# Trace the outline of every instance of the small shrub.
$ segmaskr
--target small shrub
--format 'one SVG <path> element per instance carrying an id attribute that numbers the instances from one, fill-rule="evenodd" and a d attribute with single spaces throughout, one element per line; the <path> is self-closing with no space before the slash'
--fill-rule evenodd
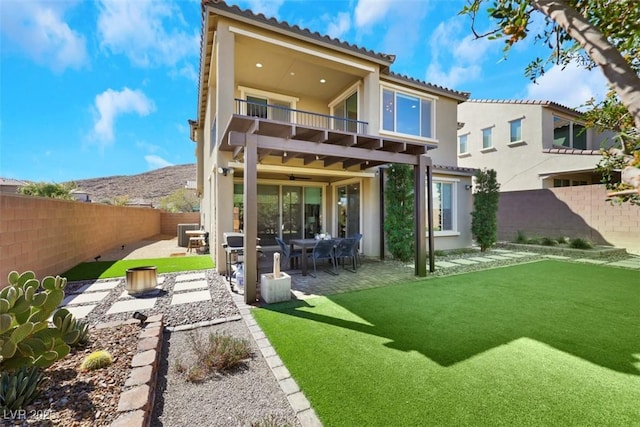
<path id="1" fill-rule="evenodd" d="M 536 245 L 540 245 L 541 243 L 541 239 L 536 237 L 532 238 L 530 238 L 527 240 L 527 244 Z"/>
<path id="2" fill-rule="evenodd" d="M 279 422 L 277 418 L 274 415 L 270 415 L 260 420 L 251 422 L 250 427 L 291 427 L 291 424 L 287 422 L 283 423 Z"/>
<path id="3" fill-rule="evenodd" d="M 195 365 L 190 367 L 187 373 L 187 381 L 194 383 L 198 383 L 203 381 L 206 377 L 206 373 L 204 369 L 199 366 Z"/>
<path id="4" fill-rule="evenodd" d="M 110 365 L 113 361 L 112 356 L 108 352 L 104 350 L 99 350 L 101 351 L 96 351 L 87 356 L 83 361 L 81 365 L 81 370 L 94 370 L 103 368 Z"/>
<path id="5" fill-rule="evenodd" d="M 447 252 L 443 250 L 435 250 L 434 253 L 435 256 L 438 257 L 443 257 L 447 255 Z"/>
<path id="6" fill-rule="evenodd" d="M 0 375 L 0 409 L 7 410 L 16 410 L 21 409 L 33 402 L 40 394 L 40 386 L 46 379 L 41 371 L 36 367 L 23 367 L 12 371 L 3 371 Z"/>
<path id="7" fill-rule="evenodd" d="M 204 338 L 198 333 L 191 332 L 188 336 L 189 344 L 197 360 L 196 364 L 188 368 L 180 362 L 176 367 L 177 371 L 187 372 L 187 380 L 193 382 L 202 381 L 209 373 L 231 370 L 239 366 L 242 362 L 250 357 L 251 353 L 249 342 L 245 339 L 241 339 L 226 335 L 218 334 L 210 334 L 208 340 Z"/>
<path id="8" fill-rule="evenodd" d="M 547 237 L 543 237 L 540 241 L 541 244 L 545 246 L 557 246 L 558 244 L 559 243 L 555 240 Z"/>
<path id="9" fill-rule="evenodd" d="M 561 236 L 556 239 L 559 244 L 564 244 L 568 243 L 569 238 L 567 237 Z"/>
<path id="10" fill-rule="evenodd" d="M 182 361 L 182 359 L 178 358 L 174 367 L 174 369 L 176 372 L 181 374 L 187 371 L 187 368 Z"/>
<path id="11" fill-rule="evenodd" d="M 569 245 L 571 248 L 578 249 L 591 249 L 594 247 L 593 246 L 588 240 L 580 238 L 575 238 L 570 241 Z"/>
<path id="12" fill-rule="evenodd" d="M 515 241 L 515 243 L 524 244 L 528 243 L 528 240 L 524 232 L 519 230 L 518 229 Z"/>

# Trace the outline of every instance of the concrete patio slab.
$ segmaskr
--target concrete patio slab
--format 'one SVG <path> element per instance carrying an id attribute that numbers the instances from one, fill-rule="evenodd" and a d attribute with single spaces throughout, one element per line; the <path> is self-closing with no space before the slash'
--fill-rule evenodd
<path id="1" fill-rule="evenodd" d="M 180 304 L 210 300 L 211 296 L 209 290 L 204 290 L 202 291 L 190 292 L 178 294 L 174 294 L 171 301 L 171 305 L 175 305 Z"/>
<path id="2" fill-rule="evenodd" d="M 150 298 L 146 299 L 132 299 L 123 301 L 119 301 L 113 304 L 113 306 L 105 313 L 108 314 L 127 312 L 132 312 L 146 309 L 150 309 L 154 307 L 156 302 L 156 298 Z"/>
<path id="3" fill-rule="evenodd" d="M 478 262 L 483 263 L 494 262 L 495 260 L 485 257 L 469 257 L 471 258 L 467 258 L 467 259 Z"/>
<path id="4" fill-rule="evenodd" d="M 65 308 L 77 319 L 81 319 L 87 316 L 97 305 L 86 305 L 82 306 L 75 306 L 63 307 Z"/>
<path id="5" fill-rule="evenodd" d="M 607 262 L 608 261 L 594 259 L 584 258 L 578 258 L 580 259 L 575 259 L 576 262 L 580 262 L 594 264 L 606 264 Z"/>
<path id="6" fill-rule="evenodd" d="M 198 280 L 205 279 L 206 277 L 204 272 L 200 273 L 196 273 L 184 274 L 177 275 L 175 279 L 177 281 L 175 282 L 185 281 Z"/>
<path id="7" fill-rule="evenodd" d="M 479 262 L 470 259 L 466 259 L 462 258 L 461 259 L 453 260 L 451 262 L 462 265 L 471 265 L 476 264 Z"/>
<path id="8" fill-rule="evenodd" d="M 203 280 L 199 280 L 187 282 L 176 282 L 172 291 L 177 292 L 198 289 L 208 289 L 208 283 L 204 278 Z"/>
<path id="9" fill-rule="evenodd" d="M 91 302 L 96 302 L 100 301 L 110 294 L 110 292 L 94 292 L 90 293 L 86 293 L 69 295 L 63 300 L 62 305 L 65 306 L 71 304 L 76 305 L 83 304 Z"/>
<path id="10" fill-rule="evenodd" d="M 434 263 L 436 267 L 444 268 L 448 268 L 458 266 L 460 265 L 452 262 L 442 261 L 438 261 Z"/>

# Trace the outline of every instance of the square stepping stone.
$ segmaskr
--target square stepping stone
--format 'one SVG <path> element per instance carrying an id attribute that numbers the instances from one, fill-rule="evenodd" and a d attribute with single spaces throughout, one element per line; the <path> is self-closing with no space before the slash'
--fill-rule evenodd
<path id="1" fill-rule="evenodd" d="M 90 285 L 82 292 L 90 292 L 101 291 L 110 290 L 116 287 L 120 284 L 120 280 L 116 280 L 118 281 L 97 282 Z"/>
<path id="2" fill-rule="evenodd" d="M 171 301 L 171 305 L 175 305 L 180 304 L 210 300 L 211 296 L 209 290 L 204 290 L 202 291 L 191 292 L 176 294 L 174 294 Z"/>
<path id="3" fill-rule="evenodd" d="M 511 250 L 503 249 L 499 249 L 495 248 L 497 249 L 491 249 L 492 253 L 493 252 L 504 254 L 513 252 Z"/>
<path id="4" fill-rule="evenodd" d="M 624 260 L 620 261 L 607 264 L 607 265 L 612 266 L 622 267 L 640 269 L 640 264 L 637 263 L 637 262 Z"/>
<path id="5" fill-rule="evenodd" d="M 477 264 L 477 262 L 469 259 L 458 259 L 456 260 L 455 260 L 450 261 L 457 264 L 466 265 L 470 265 Z"/>
<path id="6" fill-rule="evenodd" d="M 110 292 L 94 292 L 90 293 L 85 293 L 70 295 L 65 298 L 62 303 L 63 306 L 70 305 L 68 304 L 77 305 L 92 302 L 96 302 L 100 301 L 110 294 Z"/>
<path id="7" fill-rule="evenodd" d="M 451 263 L 453 262 L 441 261 L 437 261 L 436 263 L 435 261 L 435 266 L 442 268 L 447 268 L 452 267 L 459 266 L 459 264 Z"/>
<path id="8" fill-rule="evenodd" d="M 581 262 L 593 264 L 602 264 L 606 263 L 606 261 L 594 259 L 585 258 L 581 258 L 579 259 L 575 259 L 576 262 Z"/>
<path id="9" fill-rule="evenodd" d="M 83 306 L 73 306 L 65 307 L 76 319 L 80 319 L 85 317 L 98 305 L 85 305 Z"/>
<path id="10" fill-rule="evenodd" d="M 156 302 L 157 298 L 146 298 L 142 299 L 132 299 L 123 301 L 119 301 L 113 304 L 113 305 L 105 314 L 110 314 L 126 312 L 131 312 L 138 311 L 146 309 L 150 309 L 154 307 Z"/>
<path id="11" fill-rule="evenodd" d="M 526 255 L 515 253 L 504 253 L 499 256 L 504 256 L 510 258 L 522 258 L 528 256 Z"/>
<path id="12" fill-rule="evenodd" d="M 208 289 L 208 284 L 206 280 L 196 280 L 198 281 L 182 282 L 177 282 L 174 286 L 173 290 L 176 292 L 198 289 Z"/>
<path id="13" fill-rule="evenodd" d="M 563 260 L 569 259 L 571 258 L 567 256 L 563 256 L 546 254 L 544 255 L 542 255 L 546 258 L 552 259 Z"/>
<path id="14" fill-rule="evenodd" d="M 472 257 L 467 259 L 483 263 L 489 262 L 493 262 L 494 260 L 490 258 L 484 257 Z"/>
<path id="15" fill-rule="evenodd" d="M 184 274 L 176 276 L 176 282 L 183 281 L 189 281 L 194 280 L 205 279 L 206 277 L 204 272 L 200 273 L 196 273 Z"/>
<path id="16" fill-rule="evenodd" d="M 487 255 L 486 258 L 489 258 L 493 260 L 507 260 L 511 259 L 510 257 L 502 255 Z"/>

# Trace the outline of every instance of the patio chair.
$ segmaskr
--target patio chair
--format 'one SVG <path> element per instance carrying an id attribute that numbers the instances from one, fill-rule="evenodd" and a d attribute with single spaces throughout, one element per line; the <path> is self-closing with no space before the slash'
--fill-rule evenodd
<path id="1" fill-rule="evenodd" d="M 346 239 L 341 239 L 335 248 L 335 258 L 339 264 L 341 259 L 343 262 L 343 268 L 347 270 L 355 273 L 357 268 L 356 261 L 356 248 L 357 240 L 352 238 L 344 238 Z M 346 267 L 345 258 L 350 258 L 352 265 L 352 269 L 347 269 Z"/>
<path id="2" fill-rule="evenodd" d="M 331 261 L 334 270 L 328 272 L 334 275 L 338 275 L 336 260 L 334 254 L 334 248 L 335 242 L 332 240 L 318 240 L 313 249 L 311 255 L 313 262 L 313 267 L 314 271 L 311 275 L 315 278 L 317 274 L 317 260 L 323 259 L 327 259 Z"/>
<path id="3" fill-rule="evenodd" d="M 286 263 L 285 265 L 289 265 L 289 263 L 292 258 L 294 259 L 294 263 L 299 260 L 302 256 L 302 249 L 297 249 L 291 250 L 290 246 L 286 244 L 283 240 L 276 236 L 275 239 L 282 252 L 281 263 L 282 266 L 282 260 L 284 259 Z"/>
<path id="4" fill-rule="evenodd" d="M 362 240 L 363 235 L 360 233 L 356 233 L 351 236 L 348 238 L 352 238 L 356 240 L 355 249 L 354 247 L 354 252 L 356 260 L 356 266 L 359 267 L 361 266 L 361 262 L 359 250 L 360 241 Z"/>

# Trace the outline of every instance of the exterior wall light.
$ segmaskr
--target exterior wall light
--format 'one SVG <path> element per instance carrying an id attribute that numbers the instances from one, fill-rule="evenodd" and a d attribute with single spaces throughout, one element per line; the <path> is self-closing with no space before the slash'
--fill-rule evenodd
<path id="1" fill-rule="evenodd" d="M 232 174 L 234 173 L 234 169 L 233 168 L 223 167 L 218 167 L 218 170 L 217 168 L 218 173 L 224 176 L 226 176 L 229 174 L 233 175 Z"/>

